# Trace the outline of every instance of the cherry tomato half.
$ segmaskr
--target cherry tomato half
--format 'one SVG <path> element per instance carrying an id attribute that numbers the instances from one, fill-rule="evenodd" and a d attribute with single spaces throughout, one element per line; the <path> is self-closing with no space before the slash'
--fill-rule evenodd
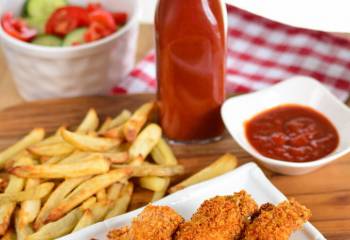
<path id="1" fill-rule="evenodd" d="M 86 10 L 90 13 L 96 10 L 101 9 L 102 9 L 102 5 L 99 3 L 89 3 L 86 9 L 88 9 Z"/>
<path id="2" fill-rule="evenodd" d="M 128 16 L 128 14 L 123 12 L 114 12 L 116 13 L 112 13 L 114 20 L 117 25 L 123 25 L 127 22 Z"/>
<path id="3" fill-rule="evenodd" d="M 66 6 L 68 7 L 63 7 L 56 10 L 51 16 L 46 24 L 46 33 L 51 34 L 60 35 L 58 36 L 63 36 L 67 34 L 77 28 L 84 26 L 88 26 L 90 22 L 89 17 L 88 11 L 82 7 L 76 6 Z"/>
<path id="4" fill-rule="evenodd" d="M 28 42 L 32 39 L 37 35 L 37 31 L 34 29 L 29 28 L 25 22 L 24 20 L 14 18 L 12 14 L 12 13 L 7 12 L 2 16 L 1 20 L 1 24 L 5 32 L 13 37 L 22 41 L 24 41 Z"/>
<path id="5" fill-rule="evenodd" d="M 115 31 L 117 26 L 111 13 L 101 9 L 99 9 L 90 13 L 89 18 L 91 23 L 97 22 L 98 23 L 102 25 L 106 28 L 114 32 Z"/>
<path id="6" fill-rule="evenodd" d="M 115 32 L 107 28 L 102 24 L 98 22 L 92 22 L 89 27 L 87 32 L 85 33 L 84 40 L 87 42 L 92 42 L 103 38 L 107 36 L 113 34 L 111 33 Z"/>

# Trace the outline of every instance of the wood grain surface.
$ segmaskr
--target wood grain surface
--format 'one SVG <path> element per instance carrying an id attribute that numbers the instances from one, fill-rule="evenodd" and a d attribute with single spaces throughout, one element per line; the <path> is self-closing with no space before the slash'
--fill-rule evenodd
<path id="1" fill-rule="evenodd" d="M 284 176 L 264 170 L 266 174 L 276 187 L 289 197 L 293 197 L 310 208 L 313 214 L 311 221 L 329 240 L 350 240 L 350 157 L 346 157 L 313 173 L 300 176 Z M 141 104 L 153 98 L 153 95 L 129 95 L 127 96 L 103 97 L 87 97 L 71 99 L 42 101 L 22 104 L 0 112 L 0 149 L 12 144 L 34 127 L 44 127 L 48 132 L 52 132 L 61 125 L 66 124 L 72 127 L 78 124 L 89 108 L 94 106 L 103 120 L 106 116 L 114 116 L 125 108 L 133 110 Z M 172 146 L 180 163 L 186 167 L 186 174 L 173 180 L 176 182 L 207 165 L 223 153 L 231 152 L 238 157 L 240 165 L 254 160 L 234 142 L 227 133 L 222 141 L 206 145 L 178 145 Z M 136 208 L 145 204 L 150 198 L 150 192 L 138 189 L 133 199 L 131 208 Z"/>

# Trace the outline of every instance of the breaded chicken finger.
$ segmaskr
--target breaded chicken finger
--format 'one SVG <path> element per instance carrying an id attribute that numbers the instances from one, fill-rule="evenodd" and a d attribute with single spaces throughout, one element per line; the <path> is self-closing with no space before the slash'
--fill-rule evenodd
<path id="1" fill-rule="evenodd" d="M 257 209 L 257 203 L 244 191 L 240 191 L 242 192 L 236 193 L 232 196 L 218 196 L 204 202 L 193 216 L 190 221 L 181 225 L 175 237 L 176 240 L 234 240 L 239 238 L 248 220 L 250 215 L 254 213 Z"/>
<path id="2" fill-rule="evenodd" d="M 251 224 L 247 226 L 242 239 L 245 240 L 288 240 L 292 232 L 300 228 L 311 216 L 311 211 L 293 199 L 289 200 L 291 201 L 286 201 L 276 206 L 270 204 L 266 204 L 262 205 L 259 211 L 253 220 Z"/>
<path id="3" fill-rule="evenodd" d="M 108 234 L 109 240 L 173 240 L 172 236 L 176 231 L 181 223 L 184 221 L 182 217 L 169 207 L 165 206 L 156 206 L 148 205 L 138 216 L 133 221 L 130 228 L 126 228 L 126 227 L 114 230 L 113 230 Z"/>

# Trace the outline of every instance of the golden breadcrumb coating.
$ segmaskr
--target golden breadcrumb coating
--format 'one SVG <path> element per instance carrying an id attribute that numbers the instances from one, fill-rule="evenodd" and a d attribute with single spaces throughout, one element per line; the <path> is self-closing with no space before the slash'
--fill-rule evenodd
<path id="1" fill-rule="evenodd" d="M 236 193 L 232 196 L 218 196 L 204 202 L 193 216 L 190 221 L 181 225 L 179 230 L 176 235 L 175 240 L 230 240 L 239 239 L 244 228 L 248 220 L 249 216 L 253 214 L 258 208 L 256 202 L 244 191 L 240 191 L 242 192 Z"/>
<path id="2" fill-rule="evenodd" d="M 244 232 L 243 240 L 288 240 L 292 232 L 300 228 L 311 216 L 311 211 L 293 199 L 289 200 L 291 201 L 286 201 L 274 207 L 272 204 L 266 204 L 262 205 L 259 211 L 254 218 L 251 224 L 249 224 Z"/>
<path id="3" fill-rule="evenodd" d="M 165 206 L 155 206 L 149 205 L 133 220 L 130 228 L 122 228 L 113 230 L 108 234 L 109 240 L 172 240 L 173 235 L 184 220 L 181 216 L 177 214 L 174 210 L 169 207 Z"/>
<path id="4" fill-rule="evenodd" d="M 120 228 L 111 230 L 106 237 L 110 240 L 130 240 L 128 236 L 129 232 L 129 228 L 127 227 L 122 227 Z"/>
<path id="5" fill-rule="evenodd" d="M 132 240 L 172 240 L 173 235 L 184 220 L 181 216 L 168 206 L 156 206 L 148 205 L 138 217 L 134 219 L 131 226 L 129 235 Z"/>

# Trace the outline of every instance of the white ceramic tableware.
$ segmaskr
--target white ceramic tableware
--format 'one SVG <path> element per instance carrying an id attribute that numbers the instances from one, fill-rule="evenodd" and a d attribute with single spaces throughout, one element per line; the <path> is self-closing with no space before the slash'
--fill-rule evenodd
<path id="1" fill-rule="evenodd" d="M 221 114 L 224 122 L 229 132 L 238 144 L 267 168 L 279 173 L 290 175 L 296 175 L 308 173 L 334 161 L 350 152 L 350 109 L 333 95 L 319 82 L 311 78 L 302 76 L 297 76 L 282 82 L 266 89 L 253 93 L 231 98 L 224 103 L 221 110 Z M 284 104 L 298 104 L 310 107 L 320 112 L 330 120 L 336 128 L 339 134 L 339 144 L 334 152 L 323 158 L 315 161 L 298 163 L 277 160 L 266 157 L 257 152 L 247 139 L 245 132 L 245 122 L 249 120 L 260 112 Z"/>
<path id="2" fill-rule="evenodd" d="M 27 100 L 68 97 L 86 95 L 107 94 L 111 89 L 114 86 L 126 76 L 134 66 L 138 28 L 139 9 L 139 0 L 101 0 L 102 5 L 107 9 L 113 11 L 124 11 L 128 13 L 129 17 L 127 24 L 120 30 L 113 34 L 101 40 L 87 44 L 71 47 L 47 47 L 30 44 L 20 41 L 10 36 L 0 27 L 0 37 L 7 62 L 15 81 L 20 94 Z M 0 13 L 10 11 L 19 16 L 25 0 L 0 0 Z M 89 1 L 81 0 L 68 0 L 70 4 L 86 5 Z"/>
<path id="3" fill-rule="evenodd" d="M 256 200 L 259 205 L 268 202 L 277 204 L 287 199 L 265 176 L 259 167 L 255 163 L 250 163 L 219 177 L 213 179 L 187 188 L 171 195 L 159 201 L 154 203 L 154 205 L 167 205 L 174 209 L 186 219 L 189 219 L 203 201 L 219 195 L 229 195 L 241 190 L 246 190 Z M 142 210 L 142 208 L 131 212 L 91 226 L 74 233 L 61 238 L 59 240 L 93 239 L 106 240 L 106 236 L 109 231 L 114 228 L 124 226 L 130 224 L 133 218 L 139 214 Z M 290 240 L 325 240 L 321 233 L 310 223 L 306 223 L 302 230 L 297 231 L 291 236 Z"/>

